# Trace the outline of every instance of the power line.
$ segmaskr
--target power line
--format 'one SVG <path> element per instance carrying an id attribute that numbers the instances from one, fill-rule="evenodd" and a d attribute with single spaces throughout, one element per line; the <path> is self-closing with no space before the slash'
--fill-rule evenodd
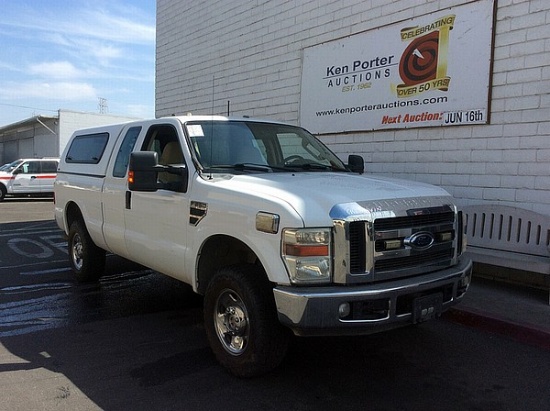
<path id="1" fill-rule="evenodd" d="M 0 103 L 1 106 L 5 106 L 21 108 L 39 111 L 45 111 L 54 112 L 58 112 L 58 110 L 45 109 L 27 106 L 10 104 L 6 103 Z"/>

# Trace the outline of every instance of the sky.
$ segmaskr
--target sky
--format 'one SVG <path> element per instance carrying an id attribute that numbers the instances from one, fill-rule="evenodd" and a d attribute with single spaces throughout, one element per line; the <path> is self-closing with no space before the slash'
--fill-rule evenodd
<path id="1" fill-rule="evenodd" d="M 100 113 L 100 99 L 105 99 L 104 110 L 110 114 L 144 118 L 154 118 L 155 55 L 155 16 L 156 0 L 0 0 L 0 127 L 38 115 L 56 116 L 59 109 L 95 113 Z"/>

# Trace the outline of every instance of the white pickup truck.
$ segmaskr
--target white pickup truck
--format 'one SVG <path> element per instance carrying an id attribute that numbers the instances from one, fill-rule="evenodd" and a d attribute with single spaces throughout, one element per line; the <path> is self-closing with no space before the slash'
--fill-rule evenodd
<path id="1" fill-rule="evenodd" d="M 365 175 L 363 158 L 350 154 L 347 165 L 305 129 L 277 122 L 209 116 L 188 116 L 163 118 L 77 131 L 62 154 L 55 186 L 55 221 L 68 236 L 69 261 L 78 281 L 97 281 L 104 271 L 106 250 L 192 285 L 193 290 L 204 296 L 204 319 L 208 340 L 219 362 L 237 376 L 255 376 L 273 369 L 283 360 L 291 335 L 311 336 L 368 334 L 432 319 L 461 300 L 471 281 L 472 262 L 461 257 L 465 247 L 462 218 L 450 195 L 441 188 L 422 183 Z"/>

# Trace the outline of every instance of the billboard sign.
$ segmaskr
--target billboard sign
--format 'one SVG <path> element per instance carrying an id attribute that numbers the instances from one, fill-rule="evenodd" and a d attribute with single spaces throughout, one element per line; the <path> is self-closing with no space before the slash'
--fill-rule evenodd
<path id="1" fill-rule="evenodd" d="M 433 13 L 305 49 L 303 57 L 300 109 L 300 124 L 314 133 L 336 133 L 354 131 L 473 124 L 484 124 L 488 123 L 490 78 L 494 16 L 494 0 L 481 0 Z"/>

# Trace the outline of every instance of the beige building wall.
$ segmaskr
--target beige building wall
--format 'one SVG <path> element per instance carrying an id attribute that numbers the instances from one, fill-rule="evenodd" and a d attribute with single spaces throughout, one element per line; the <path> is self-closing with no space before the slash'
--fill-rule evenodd
<path id="1" fill-rule="evenodd" d="M 157 116 L 191 112 L 199 114 L 226 114 L 229 105 L 231 115 L 269 118 L 300 124 L 301 78 L 304 48 L 467 3 L 463 0 L 442 0 L 422 2 L 414 0 L 389 1 L 383 0 L 240 1 L 230 0 L 191 2 L 172 0 L 157 0 L 157 55 L 156 104 Z M 362 154 L 369 172 L 427 182 L 442 186 L 454 195 L 460 204 L 496 203 L 521 207 L 550 216 L 550 3 L 546 0 L 499 0 L 497 4 L 489 124 L 465 126 L 422 128 L 326 135 L 320 137 L 344 159 L 348 153 Z"/>

